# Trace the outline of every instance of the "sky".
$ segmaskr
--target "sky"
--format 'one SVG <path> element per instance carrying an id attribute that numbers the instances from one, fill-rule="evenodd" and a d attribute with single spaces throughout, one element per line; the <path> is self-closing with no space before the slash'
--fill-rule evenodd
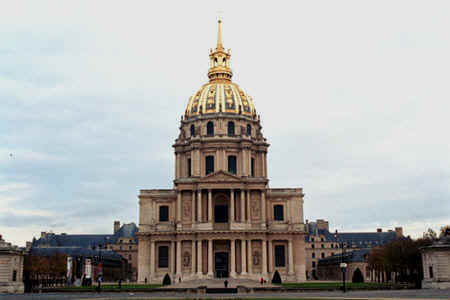
<path id="1" fill-rule="evenodd" d="M 224 47 L 232 49 L 231 63 L 234 79 L 253 99 L 269 144 L 268 173 L 271 187 L 302 187 L 304 191 L 304 215 L 307 220 L 327 219 L 333 231 L 372 231 L 402 226 L 405 234 L 418 238 L 429 228 L 436 230 L 450 223 L 450 88 L 450 1 L 85 1 L 18 1 L 4 2 L 0 14 L 0 234 L 8 241 L 21 246 L 44 231 L 75 233 L 111 233 L 114 220 L 138 223 L 138 194 L 140 189 L 171 188 L 174 175 L 174 156 L 172 147 L 188 100 L 207 80 L 209 48 L 215 47 L 218 12 L 222 11 Z"/>

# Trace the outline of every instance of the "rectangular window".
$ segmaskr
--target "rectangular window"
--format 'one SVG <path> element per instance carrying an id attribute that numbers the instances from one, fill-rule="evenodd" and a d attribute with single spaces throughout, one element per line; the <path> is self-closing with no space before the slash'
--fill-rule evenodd
<path id="1" fill-rule="evenodd" d="M 312 253 L 312 258 L 315 258 L 315 253 Z"/>
<path id="2" fill-rule="evenodd" d="M 187 161 L 187 177 L 191 177 L 191 158 L 188 158 Z"/>
<path id="3" fill-rule="evenodd" d="M 162 246 L 158 247 L 158 267 L 161 268 L 168 268 L 169 258 L 169 247 L 167 246 Z"/>
<path id="4" fill-rule="evenodd" d="M 159 207 L 159 221 L 161 222 L 165 222 L 169 221 L 169 207 L 164 205 Z"/>
<path id="5" fill-rule="evenodd" d="M 283 205 L 274 205 L 274 220 L 278 221 L 282 221 L 284 220 Z"/>
<path id="6" fill-rule="evenodd" d="M 251 177 L 255 177 L 255 159 L 253 158 L 251 158 Z"/>
<path id="7" fill-rule="evenodd" d="M 325 253 L 322 252 L 321 254 L 321 258 L 325 258 Z"/>
<path id="8" fill-rule="evenodd" d="M 208 175 L 212 173 L 214 173 L 214 156 L 206 156 L 205 159 L 205 174 Z"/>
<path id="9" fill-rule="evenodd" d="M 234 174 L 238 173 L 237 172 L 237 169 L 236 156 L 231 155 L 229 156 L 228 157 L 228 172 Z"/>
<path id="10" fill-rule="evenodd" d="M 429 266 L 429 277 L 432 278 L 433 278 L 433 267 L 431 266 Z"/>
<path id="11" fill-rule="evenodd" d="M 13 277 L 12 275 L 12 281 L 17 281 L 17 270 L 13 270 L 13 275 L 12 273 Z"/>
<path id="12" fill-rule="evenodd" d="M 275 248 L 275 266 L 278 267 L 285 267 L 286 264 L 285 259 L 285 249 L 284 245 L 276 245 Z"/>
<path id="13" fill-rule="evenodd" d="M 316 264 L 313 260 L 312 265 L 312 267 L 315 268 Z"/>

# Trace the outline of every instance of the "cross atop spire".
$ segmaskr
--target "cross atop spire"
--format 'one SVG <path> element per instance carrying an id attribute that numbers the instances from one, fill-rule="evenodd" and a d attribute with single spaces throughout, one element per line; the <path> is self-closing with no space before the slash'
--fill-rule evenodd
<path id="1" fill-rule="evenodd" d="M 217 45 L 215 50 L 210 49 L 210 67 L 208 72 L 208 76 L 211 82 L 213 81 L 230 82 L 232 77 L 232 72 L 230 68 L 230 59 L 231 55 L 230 50 L 226 51 L 223 46 L 222 37 L 222 21 L 219 16 L 218 23 Z"/>

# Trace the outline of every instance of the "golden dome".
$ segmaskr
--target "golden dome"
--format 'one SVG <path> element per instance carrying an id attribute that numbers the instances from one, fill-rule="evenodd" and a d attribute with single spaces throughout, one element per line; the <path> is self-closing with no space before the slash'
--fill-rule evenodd
<path id="1" fill-rule="evenodd" d="M 230 48 L 226 52 L 222 44 L 221 19 L 218 22 L 218 36 L 217 45 L 215 51 L 210 48 L 210 67 L 208 71 L 209 83 L 203 85 L 199 91 L 189 98 L 188 105 L 185 113 L 186 117 L 192 117 L 197 115 L 221 112 L 246 115 L 252 117 L 256 115 L 255 107 L 251 98 L 236 84 L 231 81 L 233 74 L 230 67 Z"/>

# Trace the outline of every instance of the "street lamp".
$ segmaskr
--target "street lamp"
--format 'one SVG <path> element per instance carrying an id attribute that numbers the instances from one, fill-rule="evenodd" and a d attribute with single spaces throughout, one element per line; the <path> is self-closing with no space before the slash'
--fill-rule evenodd
<path id="1" fill-rule="evenodd" d="M 336 241 L 341 245 L 340 246 L 342 250 L 340 268 L 341 268 L 343 285 L 343 290 L 344 294 L 346 292 L 345 277 L 345 276 L 347 265 L 344 260 L 344 256 L 345 252 L 344 243 L 342 239 L 340 243 L 338 240 L 338 232 L 336 229 L 335 234 Z"/>

